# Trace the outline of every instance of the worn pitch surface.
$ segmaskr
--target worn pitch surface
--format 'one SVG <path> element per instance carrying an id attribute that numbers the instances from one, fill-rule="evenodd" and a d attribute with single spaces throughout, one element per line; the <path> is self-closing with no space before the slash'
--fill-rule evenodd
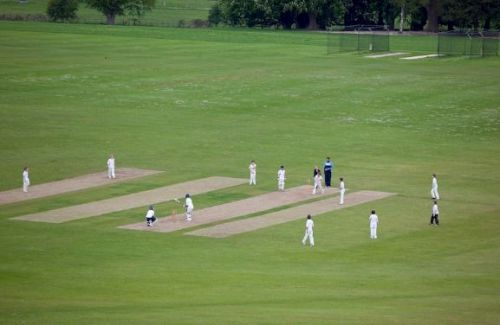
<path id="1" fill-rule="evenodd" d="M 38 213 L 21 216 L 13 218 L 19 220 L 55 223 L 61 223 L 73 220 L 81 219 L 144 206 L 146 210 L 148 205 L 166 201 L 181 197 L 188 193 L 194 195 L 207 192 L 243 184 L 248 180 L 243 179 L 224 177 L 209 177 L 207 178 L 181 183 L 141 192 L 118 197 L 64 208 Z"/>
<path id="2" fill-rule="evenodd" d="M 134 168 L 120 168 L 116 170 L 116 179 L 108 179 L 107 172 L 103 172 L 84 175 L 59 181 L 30 186 L 27 193 L 22 192 L 21 183 L 19 189 L 0 192 L 0 205 L 38 198 L 46 197 L 95 187 L 123 182 L 137 178 L 151 175 L 163 172 L 162 171 L 138 169 Z"/>
<path id="3" fill-rule="evenodd" d="M 194 211 L 193 216 L 193 220 L 189 222 L 185 221 L 183 216 L 177 216 L 161 218 L 151 227 L 147 227 L 144 222 L 123 226 L 119 228 L 138 230 L 145 230 L 161 232 L 171 232 L 183 229 L 221 221 L 233 218 L 271 209 L 312 199 L 320 196 L 313 196 L 311 193 L 312 186 L 305 185 L 303 186 L 295 187 L 282 192 L 273 192 L 238 201 L 228 203 L 203 209 Z M 338 192 L 338 189 L 328 188 L 322 196 L 331 195 Z"/>
<path id="4" fill-rule="evenodd" d="M 393 193 L 369 191 L 359 191 L 345 196 L 344 205 L 339 205 L 339 198 L 332 198 L 290 208 L 256 217 L 230 222 L 186 233 L 190 235 L 212 237 L 220 238 L 227 237 L 268 227 L 279 224 L 299 219 L 305 219 L 308 214 L 317 215 L 339 209 L 349 207 L 384 198 L 394 195 Z"/>

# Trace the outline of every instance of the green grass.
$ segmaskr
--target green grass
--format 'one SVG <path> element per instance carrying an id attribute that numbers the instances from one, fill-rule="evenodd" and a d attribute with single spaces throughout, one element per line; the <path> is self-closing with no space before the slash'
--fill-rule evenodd
<path id="1" fill-rule="evenodd" d="M 108 153 L 114 152 L 118 165 L 167 171 L 163 175 L 111 186 L 4 206 L 0 210 L 0 323 L 11 324 L 167 323 L 172 324 L 423 324 L 497 324 L 500 319 L 499 156 L 500 125 L 499 106 L 500 59 L 451 58 L 409 61 L 392 58 L 369 60 L 354 54 L 326 55 L 326 38 L 323 34 L 240 30 L 197 30 L 0 22 L 0 191 L 20 187 L 22 166 L 30 165 L 32 182 L 36 184 L 104 170 Z M 161 234 L 121 230 L 115 227 L 142 220 L 145 210 L 137 209 L 61 224 L 49 224 L 14 221 L 10 217 L 125 194 L 212 175 L 246 177 L 249 160 L 258 161 L 258 187 L 242 186 L 194 197 L 198 209 L 275 190 L 275 173 L 282 162 L 288 168 L 287 186 L 303 185 L 327 154 L 336 162 L 335 177 L 342 175 L 351 191 L 366 189 L 397 192 L 395 197 L 315 217 L 317 248 L 302 248 L 303 220 L 224 239 L 196 238 L 177 233 Z M 441 228 L 429 228 L 431 173 L 439 174 L 441 199 Z M 374 207 L 381 220 L 379 241 L 369 241 L 368 213 Z M 412 41 L 397 39 L 410 52 L 433 40 Z M 167 202 L 158 205 L 159 213 L 168 214 L 174 204 Z"/>
<path id="2" fill-rule="evenodd" d="M 145 14 L 144 21 L 149 24 L 176 26 L 179 20 L 190 21 L 194 19 L 207 19 L 209 10 L 213 4 L 215 0 L 157 0 L 154 8 Z M 25 3 L 20 3 L 15 0 L 0 0 L 0 14 L 46 14 L 48 0 L 30 0 Z M 80 3 L 77 13 L 78 20 L 82 22 L 104 22 L 105 18 L 101 13 L 94 9 L 88 8 L 84 3 Z M 121 23 L 123 18 L 119 17 L 116 23 Z"/>

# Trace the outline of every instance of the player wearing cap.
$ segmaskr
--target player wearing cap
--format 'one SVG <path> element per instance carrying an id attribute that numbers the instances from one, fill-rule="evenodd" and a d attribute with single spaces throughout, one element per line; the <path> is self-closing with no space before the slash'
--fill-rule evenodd
<path id="1" fill-rule="evenodd" d="M 191 221 L 192 219 L 192 214 L 194 207 L 192 200 L 189 194 L 186 194 L 185 197 L 185 201 L 186 217 L 186 221 Z"/>
<path id="2" fill-rule="evenodd" d="M 379 222 L 378 217 L 376 214 L 375 210 L 372 210 L 371 213 L 370 217 L 369 215 L 370 233 L 370 238 L 373 239 L 377 239 L 377 227 Z"/>
<path id="3" fill-rule="evenodd" d="M 250 175 L 249 184 L 250 185 L 256 185 L 256 164 L 254 160 L 252 160 L 249 166 Z"/>
<path id="4" fill-rule="evenodd" d="M 311 215 L 308 215 L 307 217 L 305 229 L 305 234 L 302 241 L 302 243 L 304 246 L 306 242 L 309 237 L 309 242 L 311 247 L 315 246 L 314 245 L 314 238 L 313 234 L 314 222 L 312 219 Z"/>
<path id="5" fill-rule="evenodd" d="M 284 191 L 285 189 L 286 172 L 284 167 L 282 164 L 279 169 L 277 174 L 278 176 L 278 190 L 280 191 Z"/>

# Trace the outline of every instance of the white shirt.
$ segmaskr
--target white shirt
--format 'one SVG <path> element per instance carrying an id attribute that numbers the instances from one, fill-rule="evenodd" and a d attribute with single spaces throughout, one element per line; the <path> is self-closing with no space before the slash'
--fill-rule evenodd
<path id="1" fill-rule="evenodd" d="M 285 180 L 285 170 L 283 169 L 279 169 L 278 172 L 278 179 L 281 180 Z"/>
<path id="2" fill-rule="evenodd" d="M 255 163 L 251 163 L 249 166 L 249 169 L 251 174 L 255 174 L 256 172 L 256 165 Z"/>
<path id="3" fill-rule="evenodd" d="M 438 187 L 437 178 L 435 177 L 433 177 L 432 182 L 432 187 L 433 189 L 437 189 Z"/>
<path id="4" fill-rule="evenodd" d="M 186 208 L 190 209 L 194 209 L 193 203 L 191 198 L 189 196 L 187 199 L 186 197 L 185 204 Z"/>
<path id="5" fill-rule="evenodd" d="M 314 221 L 311 219 L 307 219 L 306 224 L 306 228 L 308 232 L 312 232 L 313 230 L 314 225 Z"/>
<path id="6" fill-rule="evenodd" d="M 28 182 L 29 182 L 29 175 L 27 170 L 24 170 L 22 174 L 23 176 L 23 181 Z"/>
<path id="7" fill-rule="evenodd" d="M 107 164 L 108 168 L 115 168 L 115 159 L 113 158 L 109 158 L 107 162 Z"/>
<path id="8" fill-rule="evenodd" d="M 371 214 L 369 218 L 370 223 L 370 227 L 374 228 L 377 227 L 378 221 L 378 216 L 375 214 Z"/>
<path id="9" fill-rule="evenodd" d="M 345 190 L 345 186 L 344 181 L 341 181 L 339 187 L 340 190 Z"/>
<path id="10" fill-rule="evenodd" d="M 322 185 L 322 176 L 319 174 L 317 174 L 314 178 L 315 182 L 315 186 L 319 187 L 320 186 Z"/>
<path id="11" fill-rule="evenodd" d="M 146 218 L 152 218 L 154 215 L 154 210 L 151 210 L 151 209 L 147 211 Z"/>
<path id="12" fill-rule="evenodd" d="M 432 208 L 432 216 L 435 216 L 439 214 L 439 212 L 438 205 L 436 204 L 434 204 Z"/>

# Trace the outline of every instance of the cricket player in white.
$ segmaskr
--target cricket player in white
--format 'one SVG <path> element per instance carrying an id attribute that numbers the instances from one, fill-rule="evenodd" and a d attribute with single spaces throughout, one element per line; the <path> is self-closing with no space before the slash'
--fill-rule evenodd
<path id="1" fill-rule="evenodd" d="M 148 227 L 154 224 L 157 220 L 156 216 L 155 218 L 154 206 L 152 204 L 149 208 L 145 217 L 146 221 Z"/>
<path id="2" fill-rule="evenodd" d="M 115 173 L 115 159 L 113 155 L 110 155 L 109 159 L 107 160 L 108 174 L 108 178 L 110 179 L 114 179 L 116 178 Z"/>
<path id="3" fill-rule="evenodd" d="M 254 160 L 252 160 L 249 166 L 250 175 L 249 184 L 250 185 L 256 185 L 256 164 Z"/>
<path id="4" fill-rule="evenodd" d="M 438 191 L 438 185 L 437 178 L 436 174 L 433 174 L 432 183 L 431 195 L 432 199 L 437 200 L 439 200 L 440 199 Z"/>
<path id="5" fill-rule="evenodd" d="M 375 212 L 375 210 L 372 210 L 371 213 L 370 217 L 369 215 L 370 231 L 370 238 L 373 239 L 377 239 L 377 230 L 378 222 L 378 217 Z"/>
<path id="6" fill-rule="evenodd" d="M 345 188 L 345 184 L 343 179 L 342 177 L 338 180 L 340 180 L 339 188 L 340 194 L 340 205 L 343 205 L 344 203 L 344 195 L 346 190 Z"/>
<path id="7" fill-rule="evenodd" d="M 439 225 L 439 211 L 437 203 L 435 200 L 432 209 L 431 216 L 430 225 L 435 224 L 435 225 Z"/>
<path id="8" fill-rule="evenodd" d="M 305 233 L 304 237 L 302 241 L 302 244 L 305 245 L 307 239 L 309 238 L 309 242 L 311 247 L 315 246 L 314 245 L 314 238 L 313 234 L 314 222 L 312 219 L 311 215 L 308 215 L 307 218 L 305 229 Z"/>
<path id="9" fill-rule="evenodd" d="M 318 171 L 314 177 L 314 185 L 312 194 L 314 195 L 316 194 L 318 190 L 322 193 L 324 193 L 324 189 L 322 185 L 323 178 L 320 171 L 318 169 Z"/>
<path id="10" fill-rule="evenodd" d="M 28 188 L 30 185 L 29 173 L 29 169 L 28 167 L 24 167 L 22 175 L 23 179 L 23 192 L 28 192 Z"/>
<path id="11" fill-rule="evenodd" d="M 185 197 L 185 201 L 186 217 L 186 221 L 191 221 L 192 219 L 192 214 L 194 207 L 192 200 L 189 194 L 186 194 Z"/>
<path id="12" fill-rule="evenodd" d="M 283 165 L 281 165 L 279 170 L 278 171 L 277 176 L 278 174 L 278 190 L 282 191 L 286 190 L 285 189 L 286 171 Z"/>

